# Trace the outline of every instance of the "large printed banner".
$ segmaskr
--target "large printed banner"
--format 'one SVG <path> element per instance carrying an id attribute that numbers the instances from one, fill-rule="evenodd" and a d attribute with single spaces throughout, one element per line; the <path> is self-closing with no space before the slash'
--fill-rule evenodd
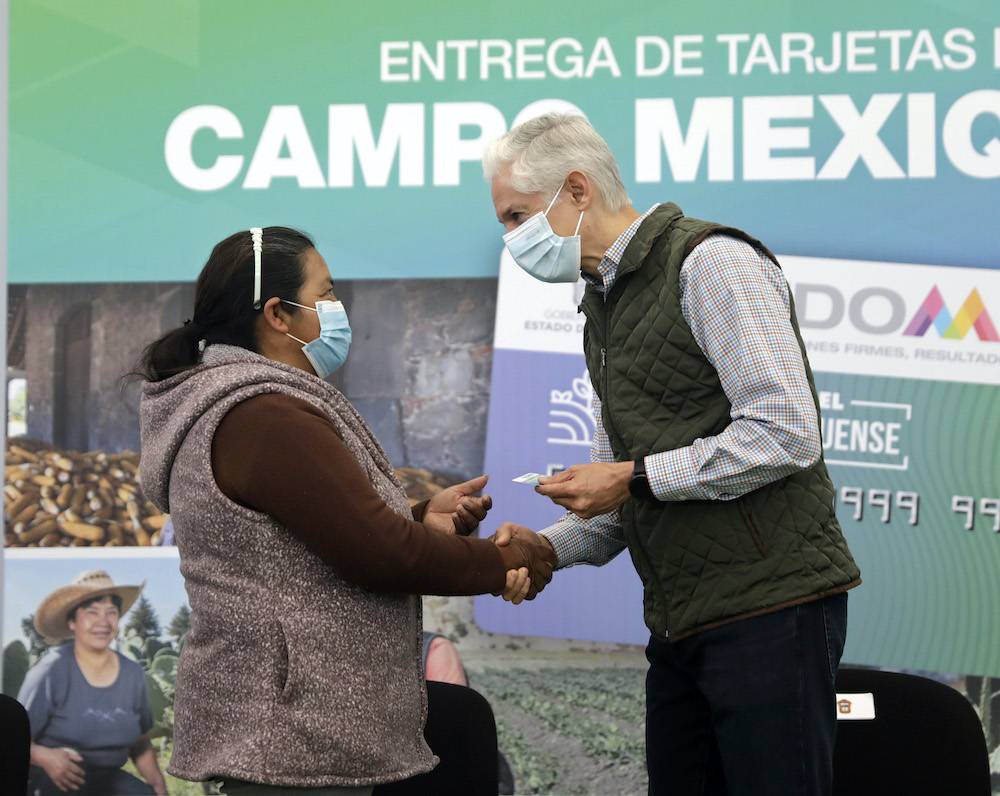
<path id="1" fill-rule="evenodd" d="M 865 581 L 852 595 L 847 661 L 885 666 L 973 674 L 1000 674 L 1000 577 L 1000 461 L 995 434 L 1000 425 L 1000 272 L 994 270 L 780 256 L 793 295 L 820 393 L 825 458 L 837 487 L 838 513 Z M 501 261 L 486 469 L 494 476 L 491 490 L 506 519 L 541 529 L 561 516 L 561 509 L 511 478 L 527 471 L 550 473 L 587 460 L 593 430 L 591 386 L 582 354 L 583 316 L 576 311 L 583 285 L 546 285 L 529 278 L 506 255 Z M 649 638 L 641 619 L 641 586 L 626 552 L 605 568 L 575 567 L 557 574 L 551 586 L 533 603 L 515 607 L 482 598 L 477 602 L 477 621 L 490 631 L 638 643 Z"/>
<path id="2" fill-rule="evenodd" d="M 332 3 L 325 0 L 249 4 L 243 0 L 114 3 L 77 0 L 20 0 L 11 4 L 10 277 L 12 283 L 170 281 L 193 279 L 212 244 L 231 231 L 267 224 L 290 224 L 314 233 L 337 278 L 495 276 L 498 235 L 479 164 L 483 144 L 543 108 L 579 109 L 593 121 L 617 153 L 637 206 L 673 198 L 690 212 L 753 230 L 776 250 L 799 255 L 996 267 L 995 212 L 1000 156 L 1000 14 L 991 0 L 934 3 L 886 2 L 641 4 L 631 10 L 560 0 L 516 10 L 503 4 L 429 2 Z"/>
<path id="3" fill-rule="evenodd" d="M 168 518 L 144 498 L 138 478 L 136 395 L 119 382 L 145 343 L 191 316 L 195 279 L 212 245 L 231 232 L 276 223 L 314 234 L 356 322 L 355 347 L 341 383 L 396 459 L 406 459 L 409 494 L 476 474 L 484 433 L 494 506 L 485 532 L 506 519 L 542 529 L 562 513 L 512 477 L 528 471 L 552 472 L 587 459 L 593 429 L 591 387 L 581 352 L 580 286 L 538 284 L 499 254 L 501 235 L 479 163 L 485 143 L 549 108 L 584 113 L 610 143 L 635 207 L 674 200 L 690 215 L 743 227 L 782 255 L 821 394 L 825 456 L 837 486 L 838 512 L 866 582 L 851 595 L 847 661 L 935 672 L 977 703 L 991 750 L 1000 744 L 1000 463 L 996 439 L 1000 424 L 1000 6 L 993 0 L 808 3 L 605 3 L 553 0 L 522 6 L 437 0 L 368 3 L 242 0 L 15 0 L 10 4 L 9 255 L 2 691 L 31 701 L 30 681 L 49 669 L 57 653 L 32 624 L 46 596 L 95 570 L 145 590 L 106 643 L 142 667 L 153 720 L 152 736 L 162 768 L 172 753 L 174 675 L 190 617 Z M 429 598 L 425 618 L 456 641 L 475 686 L 490 699 L 519 793 L 645 793 L 642 650 L 578 644 L 578 640 L 644 644 L 640 584 L 626 552 L 605 566 L 564 569 L 537 601 L 514 607 L 492 597 L 475 600 L 475 622 L 498 636 L 469 632 L 466 602 Z M 488 429 L 482 425 L 493 281 L 500 272 Z M 170 793 L 200 792 L 202 787 L 169 779 Z M 551 637 L 542 645 L 501 634 Z"/>

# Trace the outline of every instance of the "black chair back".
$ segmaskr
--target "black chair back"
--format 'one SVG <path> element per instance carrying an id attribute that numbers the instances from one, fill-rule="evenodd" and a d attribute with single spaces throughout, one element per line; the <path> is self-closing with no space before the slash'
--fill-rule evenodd
<path id="1" fill-rule="evenodd" d="M 29 769 L 30 733 L 28 717 L 24 707 L 13 698 L 0 694 L 0 794 L 26 794 Z"/>
<path id="2" fill-rule="evenodd" d="M 956 690 L 938 682 L 913 675 L 845 667 L 840 670 L 837 680 L 837 694 L 872 693 L 876 718 L 838 721 L 834 763 L 834 796 L 854 796 L 894 794 L 948 796 L 989 796 L 991 790 L 988 753 L 982 726 L 977 714 L 967 699 Z"/>

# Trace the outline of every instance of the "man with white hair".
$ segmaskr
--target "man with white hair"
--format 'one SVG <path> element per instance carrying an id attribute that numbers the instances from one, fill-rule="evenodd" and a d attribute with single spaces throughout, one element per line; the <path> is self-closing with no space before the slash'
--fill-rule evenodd
<path id="1" fill-rule="evenodd" d="M 817 394 L 786 282 L 775 257 L 760 241 L 737 229 L 686 217 L 674 203 L 656 204 L 641 215 L 631 205 L 609 146 L 583 117 L 549 113 L 516 127 L 488 148 L 483 165 L 508 250 L 520 267 L 544 282 L 587 282 L 580 310 L 585 314 L 584 351 L 595 394 L 596 429 L 590 463 L 542 480 L 536 490 L 570 512 L 540 534 L 553 546 L 560 568 L 577 564 L 604 565 L 627 546 L 644 586 L 644 614 L 652 636 L 647 649 L 647 760 L 650 794 L 805 795 L 831 793 L 835 716 L 835 678 L 846 636 L 847 591 L 861 582 L 834 512 L 834 489 L 823 461 Z M 507 523 L 497 531 L 498 543 L 534 531 Z"/>

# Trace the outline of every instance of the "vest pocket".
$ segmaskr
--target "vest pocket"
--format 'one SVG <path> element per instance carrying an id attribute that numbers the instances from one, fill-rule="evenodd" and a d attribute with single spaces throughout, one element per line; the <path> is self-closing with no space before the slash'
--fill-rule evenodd
<path id="1" fill-rule="evenodd" d="M 662 631 L 669 634 L 669 611 L 670 607 L 662 569 L 663 563 L 663 549 L 651 548 L 650 536 L 638 532 L 638 528 L 645 527 L 655 504 L 646 501 L 640 506 L 637 501 L 628 500 L 622 508 L 622 522 L 630 557 L 643 585 L 644 599 L 644 611 L 648 622 L 650 617 L 662 619 Z M 654 564 L 654 555 L 658 565 Z M 643 507 L 648 511 L 640 511 Z M 656 631 L 651 624 L 650 629 Z"/>
<path id="2" fill-rule="evenodd" d="M 745 498 L 740 498 L 738 503 L 741 514 L 747 526 L 755 546 L 762 558 L 767 556 L 767 547 L 753 517 L 752 511 Z"/>

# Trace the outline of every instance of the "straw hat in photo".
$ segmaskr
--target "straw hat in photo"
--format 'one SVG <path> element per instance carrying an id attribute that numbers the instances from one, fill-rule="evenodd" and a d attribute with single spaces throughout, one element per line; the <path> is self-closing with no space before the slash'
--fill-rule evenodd
<path id="1" fill-rule="evenodd" d="M 36 612 L 34 622 L 36 630 L 52 644 L 70 638 L 73 634 L 68 625 L 68 616 L 81 604 L 93 598 L 114 595 L 120 597 L 122 617 L 127 612 L 137 599 L 144 585 L 116 585 L 107 572 L 100 570 L 91 570 L 80 573 L 69 585 L 58 588 L 43 599 Z"/>

